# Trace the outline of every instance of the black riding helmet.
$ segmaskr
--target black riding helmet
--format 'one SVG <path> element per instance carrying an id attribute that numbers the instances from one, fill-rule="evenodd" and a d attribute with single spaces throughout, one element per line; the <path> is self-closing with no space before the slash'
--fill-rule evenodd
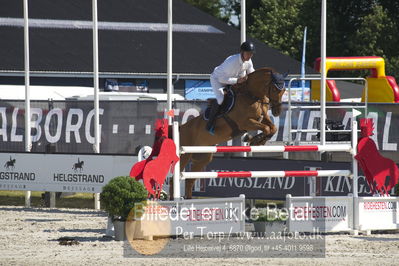
<path id="1" fill-rule="evenodd" d="M 250 41 L 246 41 L 242 43 L 240 47 L 241 51 L 244 51 L 251 52 L 255 53 L 255 44 L 254 46 L 253 42 Z"/>

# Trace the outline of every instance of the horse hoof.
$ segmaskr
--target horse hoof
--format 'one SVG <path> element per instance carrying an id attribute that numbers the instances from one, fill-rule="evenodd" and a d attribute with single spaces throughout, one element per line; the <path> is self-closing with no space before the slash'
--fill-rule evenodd
<path id="1" fill-rule="evenodd" d="M 264 145 L 268 139 L 263 136 L 261 136 L 255 137 L 257 136 L 253 137 L 251 141 L 250 140 L 250 145 L 253 146 L 255 146 Z"/>
<path id="2" fill-rule="evenodd" d="M 244 142 L 250 142 L 253 138 L 251 135 L 247 134 L 246 134 L 242 140 Z"/>

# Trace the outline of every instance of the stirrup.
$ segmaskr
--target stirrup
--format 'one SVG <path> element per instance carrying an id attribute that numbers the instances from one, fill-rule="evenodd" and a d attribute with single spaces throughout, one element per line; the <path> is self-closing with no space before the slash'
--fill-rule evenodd
<path id="1" fill-rule="evenodd" d="M 212 126 L 209 130 L 208 128 L 208 132 L 212 135 L 215 135 L 215 126 Z"/>

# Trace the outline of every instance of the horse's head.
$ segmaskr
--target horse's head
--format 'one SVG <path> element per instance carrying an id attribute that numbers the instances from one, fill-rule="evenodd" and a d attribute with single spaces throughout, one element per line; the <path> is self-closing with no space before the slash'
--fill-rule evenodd
<path id="1" fill-rule="evenodd" d="M 271 72 L 271 88 L 268 96 L 270 100 L 272 110 L 272 114 L 275 116 L 279 116 L 281 112 L 282 100 L 281 102 L 282 97 L 285 92 L 285 77 L 288 75 L 283 75 L 279 73 L 275 72 Z"/>
<path id="2" fill-rule="evenodd" d="M 248 77 L 247 86 L 250 92 L 255 96 L 262 99 L 265 95 L 269 99 L 273 116 L 279 116 L 281 112 L 281 107 L 282 103 L 281 99 L 285 91 L 285 85 L 284 80 L 286 76 L 274 71 L 269 68 L 261 68 L 252 73 Z"/>

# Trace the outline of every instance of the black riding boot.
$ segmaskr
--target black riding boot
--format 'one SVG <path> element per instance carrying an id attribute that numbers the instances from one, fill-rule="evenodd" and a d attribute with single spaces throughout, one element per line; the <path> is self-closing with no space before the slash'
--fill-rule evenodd
<path id="1" fill-rule="evenodd" d="M 219 111 L 220 106 L 217 102 L 216 100 L 212 101 L 211 104 L 209 118 L 206 128 L 209 133 L 213 135 L 214 135 L 214 131 L 216 116 Z"/>

